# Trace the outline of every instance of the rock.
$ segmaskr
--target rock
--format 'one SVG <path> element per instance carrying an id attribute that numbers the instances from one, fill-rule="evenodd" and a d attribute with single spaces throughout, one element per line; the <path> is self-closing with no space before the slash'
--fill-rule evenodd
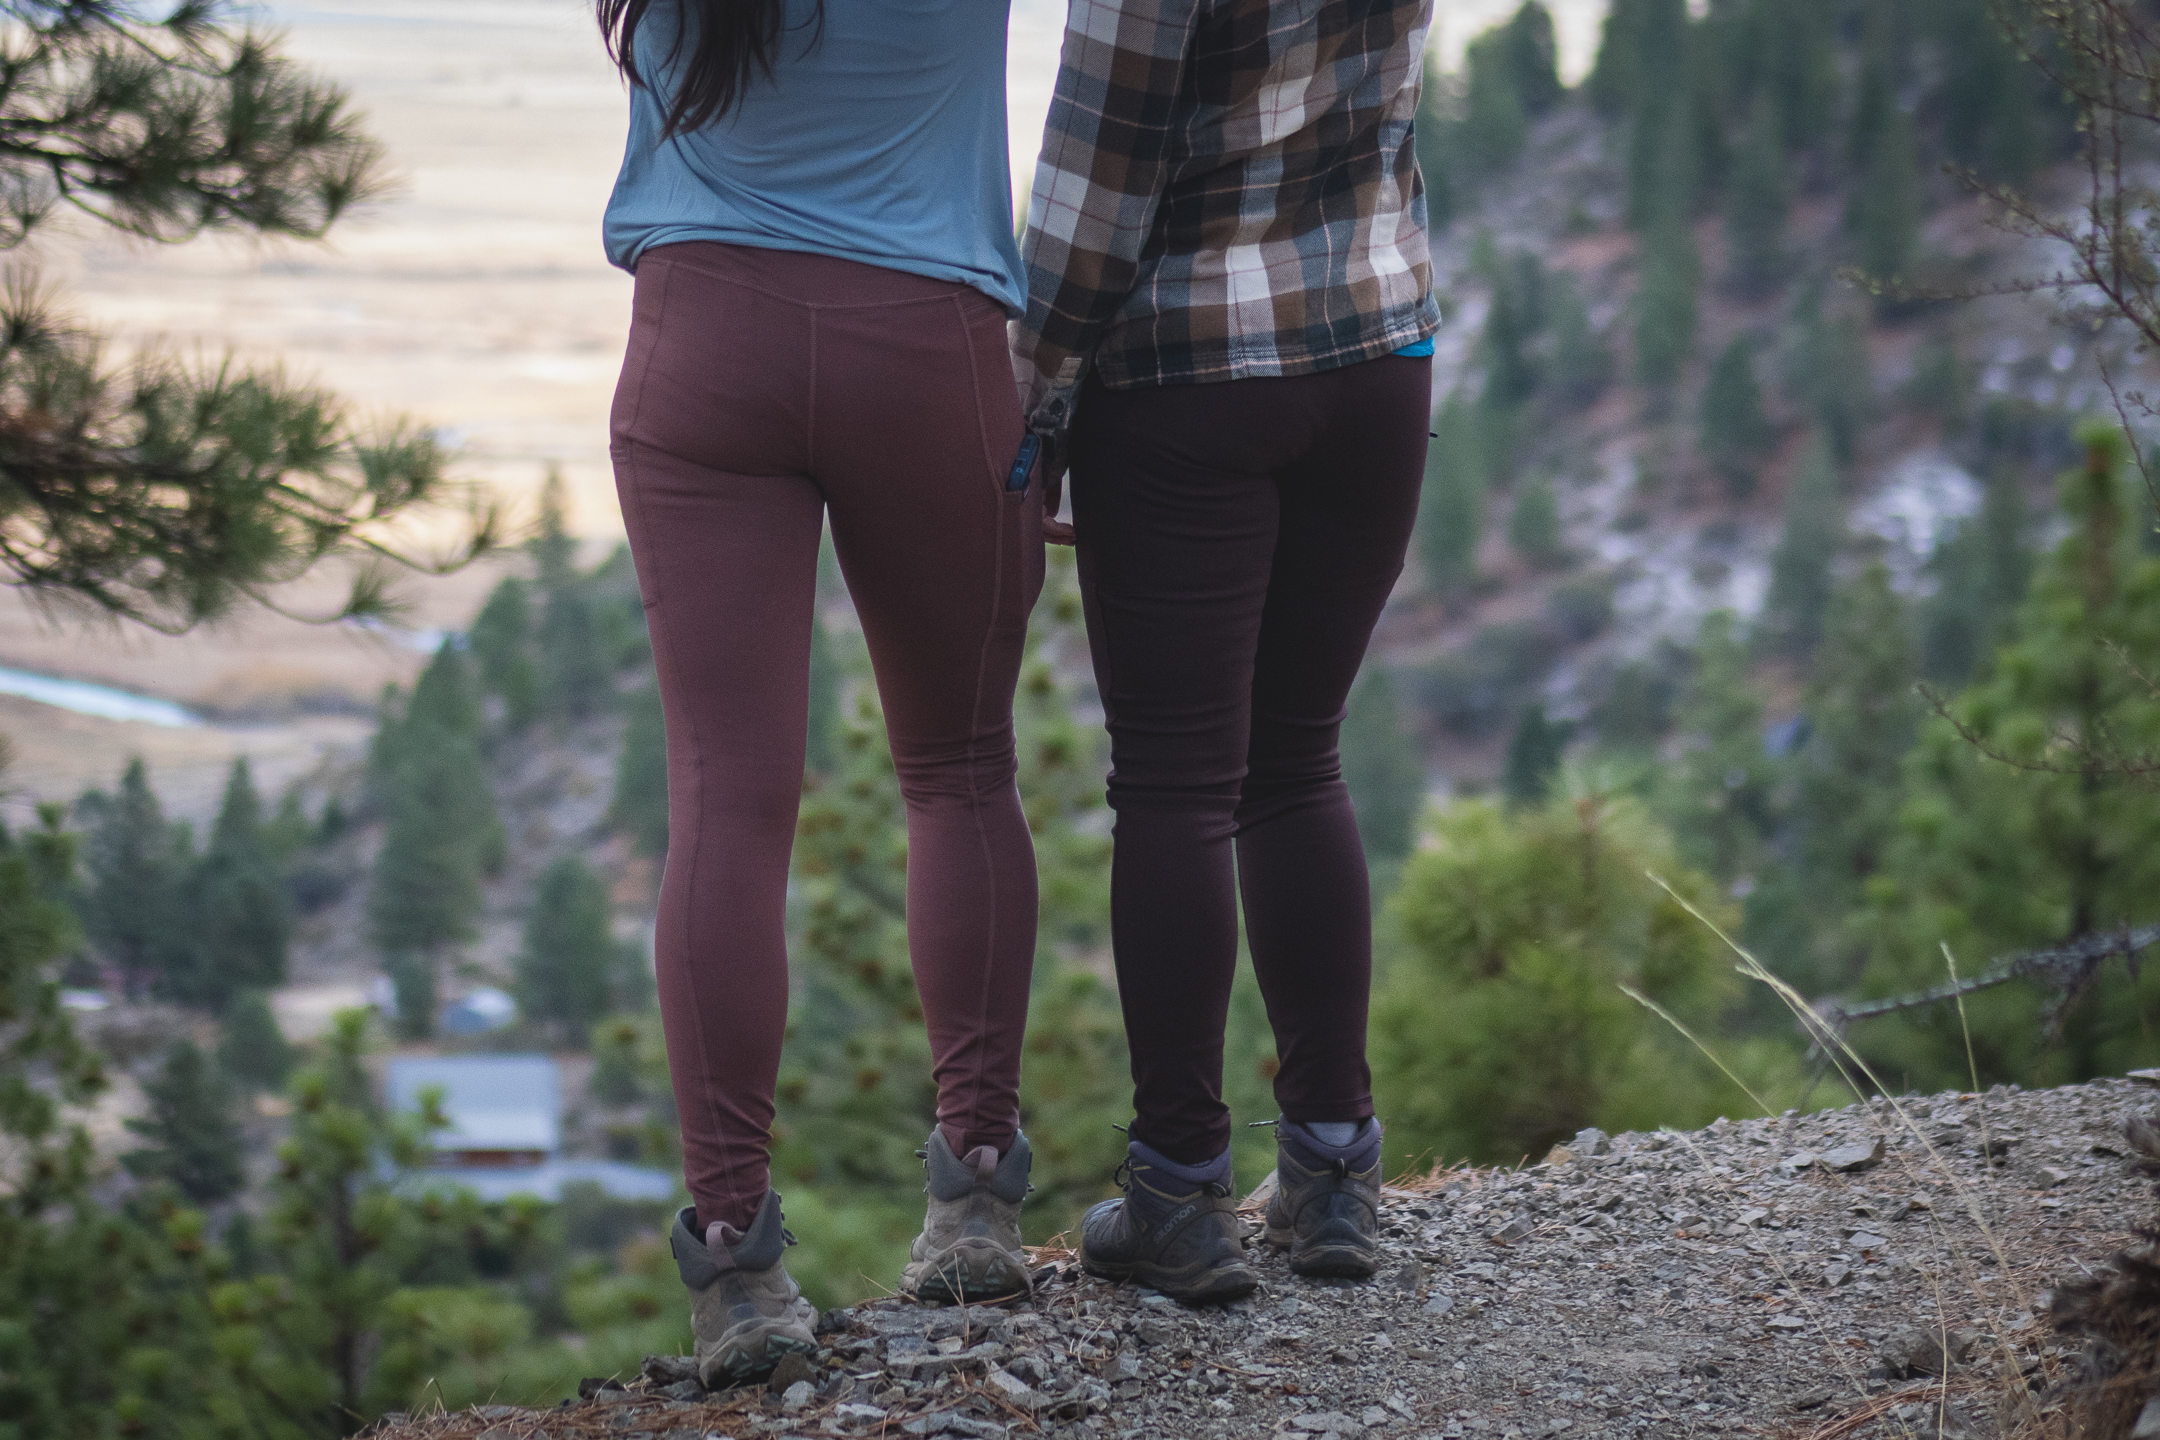
<path id="1" fill-rule="evenodd" d="M 620 1382 L 610 1375 L 606 1377 L 589 1377 L 580 1379 L 577 1388 L 579 1399 L 591 1400 L 607 1390 L 621 1391 L 623 1388 Z"/>
<path id="2" fill-rule="evenodd" d="M 857 1314 L 853 1308 L 842 1307 L 820 1312 L 813 1331 L 814 1335 L 845 1334 L 850 1328 Z"/>
<path id="3" fill-rule="evenodd" d="M 1042 1409 L 1051 1403 L 1052 1399 L 1001 1367 L 992 1367 L 985 1376 L 986 1385 L 993 1393 L 1007 1402 L 1028 1410 Z"/>
<path id="4" fill-rule="evenodd" d="M 2146 1401 L 2129 1431 L 2129 1440 L 2160 1440 L 2160 1395 Z"/>
<path id="5" fill-rule="evenodd" d="M 2063 1185 L 2072 1178 L 2072 1173 L 2058 1167 L 2043 1167 L 2040 1173 L 2045 1188 L 2053 1188 Z"/>
<path id="6" fill-rule="evenodd" d="M 1787 1157 L 1779 1163 L 1779 1169 L 1789 1174 L 1814 1167 L 1820 1158 L 1813 1152 L 1801 1151 Z"/>
<path id="7" fill-rule="evenodd" d="M 1140 1379 L 1141 1363 L 1137 1353 L 1129 1349 L 1120 1351 L 1112 1363 L 1108 1377 L 1114 1382 L 1136 1380 Z"/>
<path id="8" fill-rule="evenodd" d="M 1455 1302 L 1451 1296 L 1443 1293 L 1433 1295 L 1422 1308 L 1422 1313 L 1436 1318 L 1447 1315 L 1455 1306 Z"/>
<path id="9" fill-rule="evenodd" d="M 1770 1210 L 1760 1207 L 1751 1207 L 1741 1211 L 1737 1217 L 1736 1223 L 1743 1227 L 1752 1228 L 1759 1226 L 1770 1216 Z"/>
<path id="10" fill-rule="evenodd" d="M 875 1405 L 859 1403 L 842 1403 L 835 1408 L 834 1417 L 845 1423 L 866 1424 L 881 1422 L 887 1418 L 888 1413 L 885 1409 Z"/>
<path id="11" fill-rule="evenodd" d="M 1843 1173 L 1858 1172 L 1872 1167 L 1881 1161 L 1885 1153 L 1885 1142 L 1880 1136 L 1871 1143 L 1857 1143 L 1834 1148 L 1822 1154 L 1819 1163 L 1826 1168 Z"/>
<path id="12" fill-rule="evenodd" d="M 1579 1131 L 1568 1146 L 1576 1155 L 1603 1156 L 1611 1152 L 1611 1138 L 1599 1128 L 1591 1127 Z"/>
<path id="13" fill-rule="evenodd" d="M 2126 1072 L 2126 1078 L 2134 1082 L 2151 1086 L 2160 1086 L 2160 1069 L 2149 1069 L 2134 1069 Z"/>
<path id="14" fill-rule="evenodd" d="M 986 1342 L 971 1348 L 945 1353 L 916 1353 L 903 1358 L 889 1357 L 888 1363 L 895 1374 L 903 1379 L 919 1379 L 955 1370 L 994 1365 L 1004 1360 L 1009 1352 L 1008 1347 L 994 1342 Z"/>
<path id="15" fill-rule="evenodd" d="M 809 1405 L 815 1396 L 815 1388 L 808 1379 L 800 1379 L 789 1384 L 782 1393 L 782 1409 L 789 1413 L 797 1412 Z M 795 1355 L 787 1358 L 800 1358 Z"/>
<path id="16" fill-rule="evenodd" d="M 1241 1203 L 1240 1208 L 1250 1208 L 1267 1204 L 1273 1197 L 1277 1191 L 1279 1176 L 1276 1170 L 1270 1169 L 1260 1182 L 1247 1194 Z"/>
<path id="17" fill-rule="evenodd" d="M 1408 1260 L 1391 1273 L 1387 1283 L 1394 1289 L 1412 1294 L 1420 1293 L 1424 1289 L 1426 1277 L 1424 1267 L 1417 1260 Z"/>
<path id="18" fill-rule="evenodd" d="M 1383 1407 L 1375 1405 L 1365 1407 L 1359 1417 L 1362 1423 L 1369 1428 L 1388 1424 L 1390 1418 L 1389 1412 Z"/>
<path id="19" fill-rule="evenodd" d="M 1151 1346 L 1170 1345 L 1180 1338 L 1180 1329 L 1175 1323 L 1162 1318 L 1150 1316 L 1141 1318 L 1134 1326 L 1134 1335 L 1141 1343 Z"/>
<path id="20" fill-rule="evenodd" d="M 1884 1249 L 1888 1243 L 1887 1239 L 1879 1234 L 1865 1230 L 1856 1230 L 1849 1237 L 1849 1243 L 1855 1249 L 1865 1252 Z"/>
<path id="21" fill-rule="evenodd" d="M 1675 1231 L 1685 1236 L 1698 1237 L 1707 1233 L 1709 1228 L 1709 1220 L 1697 1211 L 1683 1211 L 1674 1218 Z"/>
<path id="22" fill-rule="evenodd" d="M 1827 1389 L 1820 1389 L 1806 1392 L 1794 1398 L 1790 1403 L 1790 1408 L 1797 1412 L 1803 1412 L 1821 1407 L 1833 1398 L 1834 1392 Z"/>
<path id="23" fill-rule="evenodd" d="M 1854 1272 L 1851 1266 L 1842 1262 L 1834 1262 L 1825 1268 L 1823 1277 L 1825 1285 L 1834 1288 L 1844 1285 L 1851 1279 Z"/>
<path id="24" fill-rule="evenodd" d="M 1534 1227 L 1527 1218 L 1518 1216 L 1490 1236 L 1495 1243 L 1506 1245 L 1516 1243 L 1528 1237 L 1533 1233 Z"/>
<path id="25" fill-rule="evenodd" d="M 1574 1154 L 1566 1145 L 1555 1145 L 1549 1151 L 1547 1155 L 1541 1163 L 1546 1166 L 1556 1168 L 1563 1168 L 1573 1163 L 1575 1158 Z"/>
<path id="26" fill-rule="evenodd" d="M 1944 1375 L 1970 1352 L 1975 1342 L 1973 1336 L 1957 1331 L 1944 1332 L 1927 1327 L 1908 1327 L 1894 1332 L 1882 1342 L 1877 1352 L 1892 1379 Z"/>
<path id="27" fill-rule="evenodd" d="M 797 1383 L 810 1381 L 814 1372 L 809 1358 L 798 1352 L 785 1355 L 772 1372 L 766 1383 L 767 1392 L 777 1395 L 784 1395 Z"/>
<path id="28" fill-rule="evenodd" d="M 1798 1332 L 1808 1329 L 1808 1322 L 1800 1316 L 1782 1314 L 1769 1318 L 1765 1323 L 1765 1328 L 1775 1332 Z"/>
<path id="29" fill-rule="evenodd" d="M 1304 1413 L 1293 1417 L 1290 1424 L 1293 1429 L 1308 1434 L 1322 1434 L 1360 1436 L 1365 1433 L 1365 1425 L 1338 1411 Z"/>
<path id="30" fill-rule="evenodd" d="M 706 1393 L 704 1386 L 696 1378 L 691 1378 L 655 1388 L 654 1393 L 666 1399 L 678 1401 L 694 1401 L 702 1398 Z"/>

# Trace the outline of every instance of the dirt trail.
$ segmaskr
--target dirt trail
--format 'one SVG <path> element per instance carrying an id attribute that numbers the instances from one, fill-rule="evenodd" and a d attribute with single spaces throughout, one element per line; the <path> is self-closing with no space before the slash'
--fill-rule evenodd
<path id="1" fill-rule="evenodd" d="M 936 1310 L 885 1300 L 825 1316 L 826 1350 L 770 1387 L 707 1396 L 670 1360 L 647 1361 L 646 1375 L 551 1412 L 495 1407 L 386 1426 L 394 1440 L 533 1440 L 590 1436 L 1055 1436 L 1065 1440 L 1295 1436 L 1491 1437 L 1769 1434 L 1830 1440 L 1907 1434 L 2000 1435 L 2004 1397 L 2046 1387 L 2066 1374 L 2072 1352 L 2038 1315 L 2052 1281 L 2099 1266 L 2151 1212 L 2150 1188 L 2127 1168 L 2122 1123 L 2157 1097 L 2138 1082 L 2110 1080 L 2036 1093 L 2008 1087 L 1769 1120 L 1722 1121 L 1694 1134 L 1597 1136 L 1530 1169 L 1449 1172 L 1385 1196 L 1386 1261 L 1377 1281 L 1358 1285 L 1300 1280 L 1265 1253 L 1261 1292 L 1229 1308 L 1192 1312 L 1148 1292 L 1096 1283 L 1048 1248 L 1037 1296 L 1013 1306 Z"/>

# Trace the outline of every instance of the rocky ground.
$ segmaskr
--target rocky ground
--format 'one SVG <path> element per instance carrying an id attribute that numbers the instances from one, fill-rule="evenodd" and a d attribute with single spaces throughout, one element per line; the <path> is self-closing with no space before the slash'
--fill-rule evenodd
<path id="1" fill-rule="evenodd" d="M 1263 1288 L 1245 1303 L 1201 1312 L 1087 1277 L 1055 1246 L 1041 1251 L 1038 1294 L 1010 1305 L 928 1310 L 893 1299 L 828 1313 L 819 1326 L 828 1347 L 761 1387 L 706 1395 L 674 1357 L 648 1359 L 643 1375 L 585 1382 L 588 1398 L 549 1412 L 500 1407 L 385 1422 L 384 1440 L 566 1440 L 575 1437 L 1051 1436 L 1066 1440 L 1295 1436 L 1512 1437 L 1763 1434 L 1824 1440 L 1897 1435 L 1992 1437 L 2035 1422 L 2030 1396 L 2059 1392 L 2079 1357 L 2045 1318 L 2050 1286 L 2102 1267 L 2153 1209 L 2122 1127 L 2159 1095 L 2138 1080 L 2113 1080 L 2043 1092 L 2003 1088 L 1712 1126 L 1694 1134 L 1585 1135 L 1529 1169 L 1446 1171 L 1385 1196 L 1386 1263 L 1371 1284 L 1304 1281 L 1263 1251 Z"/>

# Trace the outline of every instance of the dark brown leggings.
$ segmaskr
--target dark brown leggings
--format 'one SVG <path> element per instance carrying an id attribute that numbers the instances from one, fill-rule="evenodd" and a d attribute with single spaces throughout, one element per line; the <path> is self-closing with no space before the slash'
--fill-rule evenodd
<path id="1" fill-rule="evenodd" d="M 1337 750 L 1338 729 L 1374 625 L 1400 572 L 1414 520 L 1426 449 L 1430 361 L 1389 357 L 1314 375 L 1113 391 L 1091 382 L 1077 410 L 1071 458 L 1079 568 L 1095 665 L 1113 748 L 1109 798 L 1116 815 L 1111 937 L 1136 1086 L 1133 1135 L 1177 1163 L 1204 1164 L 1228 1147 L 1232 1120 L 1222 1101 L 1224 1031 L 1236 960 L 1240 896 L 1250 951 L 1279 1050 L 1274 1098 L 1290 1121 L 1349 1121 L 1373 1114 L 1365 1047 L 1371 964 L 1370 884 Z"/>
<path id="2" fill-rule="evenodd" d="M 651 632 L 668 735 L 670 838 L 655 935 L 658 985 L 689 1186 L 700 1220 L 746 1228 L 768 1184 L 767 1153 L 789 990 L 782 916 L 806 750 L 808 664 L 818 550 L 825 515 L 868 644 L 908 818 L 907 934 L 934 1058 L 939 1121 L 955 1151 L 1010 1146 L 1018 1120 L 1018 1073 L 1036 931 L 1037 889 L 1030 833 L 1018 798 L 1011 707 L 1029 613 L 1042 585 L 1039 487 L 1004 489 L 1022 433 L 999 306 L 972 288 L 822 256 L 686 242 L 648 251 L 637 268 L 631 340 L 612 415 L 611 454 Z"/>

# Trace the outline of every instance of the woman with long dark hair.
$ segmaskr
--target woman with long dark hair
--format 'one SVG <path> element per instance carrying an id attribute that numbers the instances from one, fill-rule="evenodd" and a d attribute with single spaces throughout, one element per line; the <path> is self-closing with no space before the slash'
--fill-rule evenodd
<path id="1" fill-rule="evenodd" d="M 611 420 L 611 454 L 652 638 L 667 726 L 671 836 L 657 923 L 656 968 L 691 1199 L 672 1232 L 706 1384 L 739 1383 L 812 1346 L 813 1312 L 785 1270 L 780 1196 L 769 1188 L 767 1147 L 788 997 L 783 905 L 805 755 L 808 668 L 820 532 L 826 520 L 870 650 L 908 820 L 907 929 L 937 1080 L 937 1123 L 925 1148 L 930 1211 L 902 1284 L 927 1298 L 959 1301 L 1026 1288 L 1017 1221 L 1030 1155 L 1018 1125 L 1017 1078 L 1038 910 L 1031 837 L 1017 796 L 1011 707 L 1028 615 L 1042 583 L 1041 515 L 1006 351 L 1006 318 L 1025 303 L 1011 216 L 1004 95 L 1007 0 L 597 0 L 608 48 L 630 85 L 633 124 L 605 223 L 609 257 L 636 277 L 632 333 Z"/>

